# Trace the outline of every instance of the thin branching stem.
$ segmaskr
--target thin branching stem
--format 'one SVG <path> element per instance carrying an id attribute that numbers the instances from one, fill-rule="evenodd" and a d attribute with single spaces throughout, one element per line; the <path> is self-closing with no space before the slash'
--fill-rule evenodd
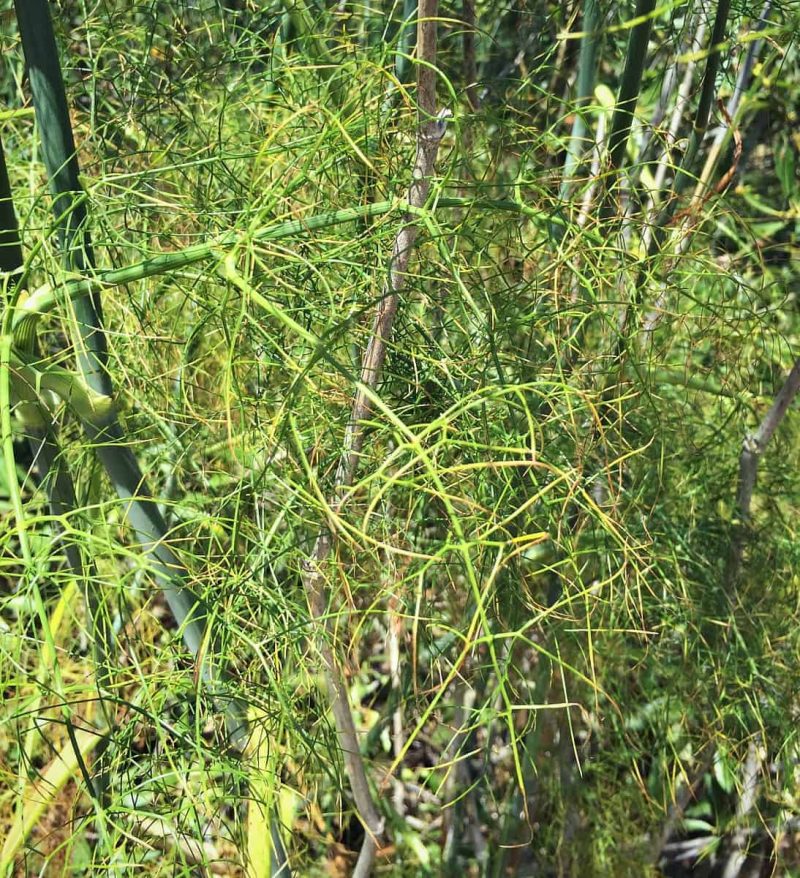
<path id="1" fill-rule="evenodd" d="M 184 641 L 197 662 L 198 676 L 204 680 L 225 718 L 229 740 L 234 747 L 242 750 L 246 737 L 246 717 L 239 702 L 225 694 L 227 670 L 217 665 L 212 634 L 212 615 L 206 602 L 188 586 L 188 571 L 169 544 L 169 530 L 112 408 L 102 419 L 84 419 L 84 428 L 124 507 L 125 516 L 145 554 L 154 578 L 163 590 L 168 605 L 180 627 Z M 95 261 L 88 230 L 87 202 L 79 178 L 79 167 L 49 7 L 46 0 L 17 0 L 15 6 L 42 145 L 43 160 L 47 169 L 63 261 L 67 272 L 93 272 Z M 108 352 L 99 291 L 91 285 L 73 300 L 80 334 L 77 359 L 80 373 L 91 389 L 107 397 L 113 397 L 113 386 L 107 366 Z M 273 848 L 273 872 L 285 873 L 286 857 L 282 847 Z M 95 631 L 95 637 L 108 636 L 111 630 L 103 627 Z M 102 644 L 103 655 L 108 652 L 109 644 Z"/>
<path id="2" fill-rule="evenodd" d="M 725 592 L 730 601 L 734 600 L 741 573 L 745 547 L 749 536 L 752 516 L 752 503 L 760 460 L 775 432 L 783 420 L 790 406 L 800 391 L 800 358 L 798 358 L 774 399 L 773 403 L 756 430 L 745 437 L 740 456 L 736 503 L 736 518 L 725 573 Z"/>
<path id="3" fill-rule="evenodd" d="M 23 259 L 17 219 L 13 201 L 3 145 L 0 138 L 0 271 L 7 272 L 16 272 L 22 267 Z"/>
<path id="4" fill-rule="evenodd" d="M 476 13 L 474 0 L 462 0 L 462 19 L 464 24 L 463 45 L 463 65 L 466 95 L 470 108 L 476 112 L 480 106 L 480 98 L 478 90 L 478 78 L 476 56 Z"/>
<path id="5" fill-rule="evenodd" d="M 598 53 L 601 41 L 600 25 L 601 19 L 599 3 L 595 0 L 584 0 L 583 13 L 581 27 L 583 34 L 581 38 L 579 55 L 575 115 L 565 160 L 559 196 L 561 200 L 566 200 L 573 182 L 573 178 L 580 165 L 580 160 L 590 134 L 587 118 L 587 112 L 595 89 Z"/>
<path id="6" fill-rule="evenodd" d="M 91 291 L 100 291 L 173 272 L 218 257 L 220 253 L 251 243 L 265 243 L 288 239 L 329 227 L 397 212 L 403 215 L 424 216 L 428 211 L 401 199 L 377 202 L 357 207 L 325 212 L 303 219 L 278 222 L 253 231 L 225 233 L 206 242 L 169 253 L 163 253 L 122 268 L 114 269 L 93 268 L 88 277 L 69 273 L 61 282 L 54 285 L 47 284 L 35 290 L 24 303 L 17 307 L 13 319 L 15 334 L 23 322 L 51 311 L 58 303 L 76 301 Z M 478 199 L 446 196 L 437 199 L 436 208 L 484 208 L 524 215 L 536 222 L 545 224 L 545 214 L 531 210 L 519 202 L 508 200 Z"/>
<path id="7" fill-rule="evenodd" d="M 312 615 L 324 628 L 319 647 L 324 664 L 331 706 L 353 796 L 366 830 L 366 836 L 354 873 L 355 877 L 368 875 L 384 831 L 384 823 L 372 796 L 344 681 L 331 645 L 327 621 L 332 598 L 328 591 L 325 565 L 331 555 L 335 539 L 334 531 L 326 527 L 317 539 L 310 556 L 304 563 L 304 583 Z M 334 481 L 334 499 L 330 504 L 337 517 L 343 502 L 343 490 L 352 485 L 364 439 L 364 422 L 371 410 L 370 393 L 378 386 L 402 292 L 408 276 L 408 265 L 418 231 L 413 215 L 407 213 L 395 239 L 389 269 L 387 287 L 377 307 L 371 338 L 363 355 L 360 374 L 360 385 L 354 396 L 339 463 Z M 436 48 L 438 0 L 424 0 L 419 5 L 417 40 L 419 117 L 416 156 L 408 198 L 410 207 L 422 209 L 426 203 L 440 142 L 445 130 L 445 118 L 436 118 Z"/>
<path id="8" fill-rule="evenodd" d="M 714 96 L 716 92 L 716 78 L 722 46 L 730 9 L 730 0 L 719 0 L 716 11 L 709 49 L 702 80 L 701 93 L 695 113 L 687 147 L 678 165 L 672 189 L 672 196 L 666 200 L 658 216 L 653 224 L 652 232 L 647 252 L 652 257 L 660 250 L 666 238 L 668 229 L 675 216 L 680 196 L 695 178 L 695 168 L 700 149 L 707 131 Z"/>
<path id="9" fill-rule="evenodd" d="M 692 179 L 692 174 L 700 146 L 707 131 L 714 97 L 716 93 L 716 77 L 730 9 L 730 0 L 719 0 L 711 36 L 711 42 L 702 81 L 700 98 L 696 110 L 688 145 L 675 180 L 674 189 L 676 195 L 680 194 Z"/>
<path id="10" fill-rule="evenodd" d="M 613 193 L 623 162 L 641 86 L 656 0 L 638 0 L 634 15 L 635 25 L 631 28 L 623 73 L 609 135 L 608 150 L 608 159 L 609 171 L 606 183 L 607 196 L 604 209 L 604 216 L 608 217 L 614 213 L 614 197 Z"/>

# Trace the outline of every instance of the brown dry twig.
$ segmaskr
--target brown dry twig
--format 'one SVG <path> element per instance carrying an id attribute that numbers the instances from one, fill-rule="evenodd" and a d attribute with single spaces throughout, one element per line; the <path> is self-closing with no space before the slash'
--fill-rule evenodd
<path id="1" fill-rule="evenodd" d="M 323 629 L 319 644 L 333 716 L 355 804 L 367 832 L 354 872 L 354 878 L 370 874 L 375 856 L 384 836 L 384 822 L 373 799 L 359 745 L 346 687 L 329 639 L 329 606 L 331 602 L 325 571 L 336 538 L 331 526 L 325 526 L 316 541 L 310 557 L 303 563 L 303 580 L 312 616 Z M 370 394 L 378 385 L 400 300 L 400 294 L 406 284 L 408 265 L 418 231 L 414 217 L 407 213 L 395 238 L 386 289 L 376 309 L 372 336 L 362 358 L 359 384 L 354 395 L 340 459 L 334 482 L 330 521 L 337 519 L 344 501 L 344 490 L 352 485 L 364 439 L 364 422 L 370 412 Z M 438 0 L 421 0 L 418 10 L 417 46 L 419 115 L 416 156 L 407 201 L 412 209 L 423 208 L 427 200 L 439 146 L 445 131 L 448 111 L 436 115 L 436 53 Z"/>

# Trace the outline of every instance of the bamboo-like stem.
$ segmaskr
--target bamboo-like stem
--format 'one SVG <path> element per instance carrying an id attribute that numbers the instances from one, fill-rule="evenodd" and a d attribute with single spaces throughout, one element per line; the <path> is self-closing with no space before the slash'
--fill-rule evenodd
<path id="1" fill-rule="evenodd" d="M 672 108 L 662 151 L 662 161 L 674 144 L 685 108 L 688 103 L 690 96 L 687 92 L 691 87 L 697 62 L 696 58 L 703 44 L 707 28 L 705 4 L 708 0 L 703 0 L 698 11 L 691 18 L 687 26 L 688 40 L 686 47 L 689 57 L 685 64 L 684 74 L 679 83 L 679 74 L 683 62 L 681 58 L 676 58 L 665 77 L 657 103 L 651 116 L 648 129 L 643 139 L 636 161 L 634 175 L 637 186 L 643 169 L 654 157 L 654 152 L 658 142 L 657 132 L 662 125 L 672 104 Z M 677 89 L 677 96 L 673 106 L 672 101 Z"/>
<path id="2" fill-rule="evenodd" d="M 743 62 L 739 68 L 733 93 L 726 107 L 726 115 L 733 123 L 720 127 L 714 139 L 688 209 L 689 215 L 677 233 L 678 241 L 674 259 L 679 259 L 689 246 L 692 237 L 685 232 L 687 225 L 707 194 L 724 144 L 732 132 L 732 126 L 739 124 L 741 112 L 741 100 L 749 84 L 754 63 L 763 45 L 763 39 L 751 39 Z M 657 235 L 662 241 L 665 236 L 664 224 L 671 219 L 674 206 L 665 205 L 666 212 L 655 217 L 652 210 L 643 244 L 648 253 L 654 255 L 660 245 Z M 651 333 L 660 321 L 666 296 L 666 287 L 663 285 L 645 321 L 644 332 Z M 757 23 L 752 32 L 757 33 L 766 26 L 773 0 L 767 0 Z M 657 184 L 663 181 L 669 163 L 665 154 L 656 177 Z M 677 123 L 681 120 L 678 114 L 674 130 L 677 135 Z M 677 115 L 679 110 L 677 105 L 675 111 Z"/>
<path id="3" fill-rule="evenodd" d="M 17 0 L 16 9 L 28 70 L 35 111 L 41 134 L 43 156 L 54 198 L 54 209 L 66 270 L 71 271 L 93 271 L 94 260 L 88 233 L 86 204 L 78 176 L 79 169 L 47 0 Z M 87 432 L 120 497 L 129 502 L 130 519 L 138 540 L 145 550 L 153 555 L 157 579 L 164 587 L 168 603 L 179 624 L 184 623 L 183 636 L 192 653 L 196 656 L 206 639 L 205 621 L 208 611 L 198 597 L 183 586 L 184 568 L 164 542 L 167 529 L 153 501 L 149 499 L 145 481 L 130 449 L 124 446 L 122 431 L 113 413 L 107 420 L 85 422 Z M 96 288 L 89 286 L 73 299 L 80 329 L 82 346 L 78 358 L 79 372 L 90 387 L 108 398 L 113 392 L 110 377 L 106 369 L 107 349 L 99 294 Z"/>
<path id="4" fill-rule="evenodd" d="M 0 271 L 7 272 L 15 272 L 23 266 L 23 257 L 16 214 L 14 207 L 13 200 L 2 141 L 0 138 Z"/>
<path id="5" fill-rule="evenodd" d="M 31 407 L 35 423 L 29 424 L 25 429 L 34 464 L 47 495 L 55 529 L 58 519 L 77 508 L 74 484 L 63 458 L 56 428 L 47 412 L 34 402 Z M 68 564 L 78 584 L 84 588 L 84 594 L 94 636 L 92 646 L 98 670 L 98 680 L 101 691 L 108 680 L 107 645 L 112 639 L 107 617 L 102 607 L 102 598 L 95 585 L 96 569 L 91 559 L 85 559 L 80 547 L 73 540 L 66 540 L 64 548 Z M 23 268 L 24 258 L 5 159 L 3 145 L 0 138 L 0 268 L 10 273 L 20 272 Z M 35 335 L 31 334 L 21 341 L 24 352 L 37 357 Z"/>
<path id="6" fill-rule="evenodd" d="M 687 63 L 678 91 L 676 102 L 671 115 L 666 137 L 665 149 L 659 163 L 655 176 L 655 187 L 657 192 L 662 187 L 667 170 L 670 164 L 669 155 L 677 139 L 683 115 L 691 97 L 694 73 L 697 63 L 692 56 Z M 700 22 L 691 42 L 690 49 L 691 56 L 699 51 L 705 37 L 706 29 L 706 22 Z"/>
<path id="7" fill-rule="evenodd" d="M 184 641 L 198 663 L 198 670 L 223 713 L 230 743 L 241 750 L 246 739 L 246 716 L 239 703 L 214 690 L 224 686 L 226 672 L 214 666 L 209 608 L 188 585 L 186 569 L 168 544 L 169 530 L 150 491 L 113 410 L 102 419 L 84 418 L 84 428 L 113 486 L 125 506 L 126 518 L 150 563 L 150 567 L 181 630 Z M 67 272 L 94 272 L 94 258 L 88 231 L 88 216 L 85 196 L 79 178 L 79 168 L 49 7 L 46 0 L 15 0 L 16 13 L 28 70 L 33 102 L 41 137 L 43 158 L 48 174 L 63 261 Z M 80 375 L 91 388 L 110 399 L 114 389 L 107 368 L 107 346 L 98 287 L 90 284 L 73 299 L 82 342 L 77 356 Z M 287 874 L 285 853 L 282 847 L 273 851 L 273 873 Z"/>
<path id="8" fill-rule="evenodd" d="M 221 252 L 238 249 L 242 244 L 270 242 L 295 237 L 324 228 L 368 218 L 376 218 L 396 211 L 411 216 L 423 216 L 427 211 L 401 199 L 394 199 L 322 213 L 304 219 L 283 221 L 249 232 L 227 232 L 205 243 L 193 245 L 178 251 L 160 254 L 123 268 L 113 269 L 92 269 L 88 276 L 72 274 L 55 286 L 47 284 L 35 290 L 27 300 L 16 309 L 13 322 L 15 332 L 19 331 L 23 322 L 51 311 L 58 303 L 76 301 L 91 291 L 96 292 L 176 271 L 218 257 Z M 525 205 L 515 201 L 453 197 L 437 198 L 437 208 L 482 208 L 522 214 L 544 225 L 548 217 L 528 209 Z"/>
<path id="9" fill-rule="evenodd" d="M 303 580 L 312 616 L 324 628 L 319 646 L 324 665 L 331 707 L 356 807 L 365 825 L 366 835 L 353 876 L 370 875 L 375 855 L 384 833 L 384 823 L 372 796 L 344 681 L 328 638 L 329 628 L 327 620 L 331 598 L 327 591 L 324 567 L 332 552 L 335 536 L 330 528 L 326 527 L 317 539 L 309 558 L 304 563 Z M 405 216 L 394 243 L 386 291 L 378 305 L 373 324 L 373 332 L 362 359 L 359 388 L 355 392 L 343 443 L 343 449 L 334 481 L 334 498 L 331 507 L 338 515 L 343 503 L 343 490 L 352 485 L 364 439 L 364 422 L 371 409 L 367 389 L 374 390 L 378 385 L 402 291 L 406 283 L 408 264 L 417 234 L 417 227 L 410 213 Z M 426 203 L 439 146 L 445 129 L 445 120 L 435 116 L 436 49 L 438 0 L 424 0 L 420 3 L 417 38 L 419 121 L 416 156 L 408 198 L 409 205 L 420 210 Z"/>
<path id="10" fill-rule="evenodd" d="M 693 178 L 692 174 L 698 152 L 707 130 L 713 101 L 716 90 L 716 76 L 719 65 L 720 53 L 730 10 L 730 0 L 719 0 L 717 7 L 708 55 L 702 82 L 701 93 L 694 119 L 688 145 L 681 162 L 674 184 L 674 195 L 679 195 Z"/>
<path id="11" fill-rule="evenodd" d="M 586 116 L 587 109 L 594 93 L 597 67 L 597 60 L 600 43 L 599 27 L 601 18 L 598 0 L 584 0 L 581 28 L 583 33 L 579 52 L 577 90 L 575 105 L 575 116 L 564 165 L 559 195 L 560 200 L 565 201 L 568 197 L 575 173 L 580 163 L 580 159 L 589 131 Z"/>
<path id="12" fill-rule="evenodd" d="M 636 170 L 637 178 L 642 167 L 651 160 L 653 150 L 657 142 L 656 133 L 667 114 L 674 92 L 677 87 L 681 60 L 676 57 L 664 78 L 658 100 L 651 116 L 648 129 L 643 139 L 636 161 Z M 697 34 L 700 29 L 705 32 L 705 18 L 702 7 L 690 20 L 687 29 L 690 34 L 689 44 L 692 48 L 698 43 Z M 686 64 L 693 67 L 695 61 L 691 60 Z"/>
<path id="13" fill-rule="evenodd" d="M 724 146 L 732 135 L 733 127 L 739 122 L 741 101 L 750 83 L 754 64 L 760 53 L 764 43 L 764 38 L 753 39 L 752 36 L 758 33 L 766 27 L 772 6 L 772 0 L 766 0 L 758 20 L 752 30 L 745 57 L 739 68 L 733 92 L 726 107 L 726 114 L 731 123 L 720 126 L 714 137 L 692 198 L 691 210 L 702 201 L 708 190 Z"/>
<path id="14" fill-rule="evenodd" d="M 74 484 L 62 458 L 55 426 L 51 423 L 48 412 L 40 406 L 35 394 L 20 407 L 29 422 L 26 432 L 34 463 L 41 475 L 54 521 L 53 527 L 58 530 L 57 520 L 65 513 L 76 508 Z M 108 641 L 108 629 L 105 624 L 106 617 L 100 608 L 101 599 L 95 585 L 96 571 L 92 562 L 85 563 L 80 547 L 70 540 L 66 540 L 65 553 L 78 587 L 85 587 L 85 598 L 93 629 L 100 632 L 100 637 L 95 637 L 92 644 L 98 669 L 99 690 L 105 685 L 107 667 L 105 646 Z M 14 276 L 23 271 L 24 260 L 12 192 L 5 162 L 3 146 L 0 139 L 0 260 L 1 268 Z M 102 840 L 106 839 L 105 817 L 77 744 L 71 709 L 64 697 L 53 642 L 40 593 L 36 590 L 36 600 L 43 625 L 43 634 L 46 647 L 44 657 L 49 655 L 55 666 L 47 669 L 48 659 L 42 661 L 40 671 L 46 674 L 53 670 L 57 683 L 65 725 L 75 757 L 87 781 L 87 791 L 97 807 L 98 831 Z M 25 353 L 36 356 L 36 334 L 24 333 L 21 342 Z M 19 288 L 8 275 L 3 282 L 3 292 L 8 296 L 13 288 L 12 302 L 18 298 Z M 13 473 L 13 450 L 9 441 L 2 449 L 10 455 L 6 463 Z M 10 409 L 1 416 L 5 426 L 10 417 Z M 104 702 L 101 697 L 101 708 L 108 723 Z M 24 554 L 27 547 L 24 537 L 21 541 Z M 9 347 L 8 353 L 12 359 L 15 353 Z M 29 758 L 31 753 L 26 745 L 25 750 Z M 37 694 L 36 704 L 41 703 Z"/>
<path id="15" fill-rule="evenodd" d="M 79 169 L 47 0 L 16 0 L 16 11 L 28 68 L 34 107 L 41 134 L 43 156 L 54 198 L 54 210 L 66 271 L 93 272 L 94 259 L 88 233 L 86 204 L 79 178 Z M 120 497 L 129 502 L 130 521 L 142 547 L 153 555 L 156 577 L 164 585 L 168 603 L 179 624 L 184 623 L 184 638 L 195 656 L 206 638 L 205 623 L 207 611 L 202 602 L 181 583 L 186 571 L 163 541 L 168 531 L 154 503 L 149 497 L 145 481 L 131 451 L 126 447 L 116 416 L 112 413 L 107 419 L 84 422 L 87 432 Z M 81 333 L 82 348 L 78 357 L 79 372 L 91 388 L 107 397 L 112 397 L 113 389 L 106 367 L 107 349 L 98 287 L 87 285 L 73 299 Z"/>
<path id="16" fill-rule="evenodd" d="M 656 4 L 655 0 L 637 0 L 634 16 L 636 23 L 631 30 L 629 38 L 625 65 L 609 135 L 608 156 L 609 172 L 606 184 L 607 195 L 602 213 L 606 219 L 614 212 L 614 200 L 613 192 L 621 169 L 639 95 L 654 11 Z"/>
<path id="17" fill-rule="evenodd" d="M 747 860 L 747 831 L 746 822 L 756 807 L 762 771 L 765 767 L 758 736 L 749 742 L 745 761 L 742 772 L 742 784 L 736 809 L 735 820 L 736 828 L 731 839 L 731 849 L 722 871 L 722 878 L 739 878 Z"/>
<path id="18" fill-rule="evenodd" d="M 335 67 L 335 62 L 323 37 L 319 35 L 315 26 L 312 15 L 304 0 L 283 0 L 282 5 L 288 18 L 295 36 L 305 42 L 311 55 L 317 63 L 323 64 Z"/>
<path id="19" fill-rule="evenodd" d="M 471 722 L 471 715 L 477 695 L 476 689 L 461 683 L 456 691 L 454 700 L 456 705 L 453 727 L 457 730 L 450 741 L 447 752 L 448 761 L 451 763 L 444 786 L 444 800 L 452 804 L 443 810 L 444 823 L 442 849 L 443 873 L 448 876 L 456 876 L 461 874 L 461 865 L 458 860 L 459 843 L 464 827 L 464 806 L 474 806 L 472 799 L 473 789 L 463 795 L 470 785 L 469 771 L 463 753 L 469 749 L 469 743 L 474 734 L 469 729 Z M 482 840 L 479 832 L 472 832 L 476 842 L 475 849 L 476 859 L 480 862 L 483 858 L 478 846 Z M 470 829 L 474 829 L 474 823 L 470 820 Z"/>
<path id="20" fill-rule="evenodd" d="M 40 138 L 43 158 L 48 174 L 60 245 L 66 270 L 81 272 L 91 269 L 94 264 L 93 252 L 88 230 L 87 207 L 79 177 L 79 168 L 49 8 L 47 0 L 15 0 L 16 15 L 23 47 Z M 82 343 L 78 352 L 80 370 L 88 384 L 100 393 L 111 396 L 111 383 L 106 369 L 107 343 L 102 327 L 102 310 L 99 296 L 91 291 L 74 302 Z"/>
<path id="21" fill-rule="evenodd" d="M 666 818 L 659 833 L 653 849 L 653 866 L 658 867 L 670 839 L 683 820 L 687 808 L 697 795 L 698 789 L 703 782 L 706 775 L 713 765 L 714 756 L 717 748 L 709 745 L 698 761 L 698 765 L 684 781 L 683 787 L 677 794 L 667 811 Z"/>
<path id="22" fill-rule="evenodd" d="M 418 14 L 418 5 L 417 0 L 404 0 L 403 9 L 403 19 L 400 30 L 397 50 L 395 54 L 395 72 L 398 82 L 404 85 L 408 82 L 411 69 L 410 57 L 412 49 L 414 32 L 413 23 L 414 19 Z"/>
<path id="23" fill-rule="evenodd" d="M 671 198 L 667 200 L 652 226 L 652 232 L 647 250 L 649 256 L 654 256 L 661 248 L 666 236 L 666 231 L 674 216 L 680 196 L 694 178 L 694 169 L 699 150 L 707 130 L 716 84 L 716 74 L 718 69 L 720 52 L 730 9 L 730 0 L 719 0 L 717 7 L 708 55 L 701 85 L 701 95 L 695 114 L 688 145 L 676 172 Z"/>
<path id="24" fill-rule="evenodd" d="M 719 52 L 729 10 L 729 0 L 720 0 L 717 9 L 709 52 L 703 76 L 703 84 L 689 145 L 678 168 L 671 198 L 667 199 L 658 215 L 649 225 L 645 241 L 648 257 L 652 259 L 661 249 L 668 235 L 668 230 L 673 220 L 681 193 L 692 178 L 691 170 L 707 127 L 719 58 Z M 692 198 L 687 221 L 682 223 L 679 231 L 678 256 L 687 248 L 690 242 L 687 226 L 691 216 L 698 210 L 708 190 L 708 185 L 717 163 L 726 130 L 730 132 L 730 127 L 724 130 L 712 147 Z M 736 88 L 728 106 L 736 112 L 742 95 L 752 70 L 752 64 L 762 41 L 753 41 L 737 78 Z M 633 308 L 640 303 L 644 272 L 640 272 L 636 285 L 636 292 L 633 305 L 626 309 L 621 322 L 619 351 L 626 345 L 625 335 L 631 331 L 630 319 Z M 645 323 L 646 331 L 651 332 L 657 324 L 664 297 L 663 289 Z M 772 1 L 768 0 L 756 29 L 763 27 Z"/>
<path id="25" fill-rule="evenodd" d="M 727 113 L 733 119 L 736 115 L 742 98 L 748 86 L 755 62 L 759 55 L 764 42 L 763 38 L 752 39 L 752 35 L 761 32 L 769 22 L 768 17 L 771 11 L 773 0 L 766 0 L 759 17 L 751 33 L 751 38 L 747 48 L 744 61 L 741 65 L 738 73 L 733 93 L 727 105 Z"/>
<path id="26" fill-rule="evenodd" d="M 648 252 L 657 220 L 658 205 L 668 170 L 671 165 L 671 153 L 677 139 L 684 112 L 690 101 L 696 63 L 693 59 L 687 63 L 669 124 L 665 141 L 665 146 L 654 175 L 654 189 L 645 209 L 647 220 L 642 240 L 643 249 Z M 705 22 L 700 22 L 691 44 L 691 53 L 698 52 L 705 36 L 706 27 Z"/>

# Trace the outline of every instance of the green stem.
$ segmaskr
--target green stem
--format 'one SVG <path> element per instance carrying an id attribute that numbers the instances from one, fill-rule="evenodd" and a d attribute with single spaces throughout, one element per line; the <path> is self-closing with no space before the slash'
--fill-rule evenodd
<path id="1" fill-rule="evenodd" d="M 47 0 L 17 0 L 16 9 L 29 75 L 35 111 L 41 134 L 43 157 L 48 173 L 66 271 L 94 272 L 94 260 L 88 234 L 86 200 L 78 177 L 79 169 Z M 129 501 L 129 517 L 139 542 L 152 557 L 159 581 L 164 588 L 168 603 L 183 631 L 186 644 L 196 656 L 206 638 L 205 625 L 206 611 L 197 597 L 182 584 L 187 572 L 164 543 L 168 531 L 148 492 L 145 480 L 131 452 L 124 444 L 124 438 L 113 409 L 107 413 L 82 410 L 80 414 L 92 441 L 98 443 L 98 454 L 121 498 Z M 114 393 L 106 367 L 107 349 L 98 288 L 88 284 L 74 299 L 80 325 L 83 349 L 78 359 L 79 371 L 88 386 L 107 399 Z"/>
<path id="2" fill-rule="evenodd" d="M 308 53 L 316 63 L 334 66 L 336 63 L 323 38 L 318 34 L 312 14 L 303 0 L 283 0 L 282 4 L 291 24 L 293 35 L 306 43 Z"/>
<path id="3" fill-rule="evenodd" d="M 716 13 L 709 51 L 703 76 L 701 95 L 695 115 L 690 139 L 675 176 L 671 198 L 667 198 L 663 207 L 655 220 L 653 232 L 648 250 L 648 257 L 652 258 L 659 252 L 666 238 L 668 229 L 679 203 L 679 197 L 694 180 L 694 170 L 699 150 L 706 133 L 715 89 L 715 84 L 721 46 L 729 13 L 730 5 L 729 0 L 720 0 Z M 741 92 L 740 87 L 749 76 L 750 70 L 751 50 L 758 48 L 757 43 L 751 43 L 740 76 L 737 80 L 734 96 L 729 106 L 735 112 Z M 713 157 L 719 144 L 714 144 L 709 155 Z M 709 168 L 709 179 L 714 168 Z"/>
<path id="4" fill-rule="evenodd" d="M 655 0 L 638 0 L 633 19 L 638 22 L 633 26 L 630 33 L 624 70 L 609 136 L 609 174 L 607 184 L 607 191 L 610 195 L 606 199 L 603 213 L 607 217 L 613 213 L 613 200 L 610 196 L 622 165 L 638 99 L 655 6 Z"/>
<path id="5" fill-rule="evenodd" d="M 716 85 L 716 80 L 721 50 L 730 9 L 730 0 L 720 0 L 717 7 L 709 51 L 703 76 L 700 100 L 698 104 L 688 145 L 675 180 L 674 191 L 675 196 L 679 195 L 693 179 L 692 172 L 700 146 L 707 131 Z"/>
<path id="6" fill-rule="evenodd" d="M 26 427 L 27 437 L 33 460 L 47 494 L 52 517 L 57 520 L 78 508 L 73 480 L 63 458 L 56 428 L 49 413 L 34 400 L 31 409 L 37 422 Z M 102 596 L 96 586 L 96 569 L 91 559 L 86 559 L 79 545 L 70 538 L 64 541 L 67 561 L 79 586 L 83 587 L 93 635 L 92 645 L 101 691 L 108 681 L 108 655 L 113 636 L 107 622 L 108 617 L 102 608 Z M 0 268 L 13 273 L 22 269 L 24 260 L 10 185 L 5 162 L 3 146 L 0 139 Z M 21 331 L 17 339 L 23 353 L 31 356 L 34 361 L 38 360 L 35 332 Z M 15 354 L 10 350 L 10 360 Z"/>
<path id="7" fill-rule="evenodd" d="M 417 0 L 404 0 L 403 13 L 403 20 L 400 30 L 400 36 L 395 57 L 395 73 L 398 81 L 404 85 L 409 84 L 411 66 L 410 57 L 416 30 L 414 21 L 417 16 L 418 5 Z"/>
<path id="8" fill-rule="evenodd" d="M 43 157 L 48 174 L 65 270 L 94 273 L 94 259 L 89 237 L 86 198 L 79 180 L 79 169 L 55 39 L 47 0 L 14 0 L 28 70 L 35 112 L 41 136 Z M 168 544 L 169 531 L 134 456 L 126 442 L 113 407 L 107 412 L 82 418 L 87 433 L 120 499 L 125 502 L 127 519 L 150 562 L 157 581 L 182 632 L 183 639 L 197 661 L 202 678 L 212 691 L 225 681 L 225 672 L 214 667 L 209 614 L 206 604 L 187 585 L 188 572 Z M 82 342 L 78 357 L 79 372 L 86 384 L 104 397 L 113 398 L 113 388 L 107 368 L 107 348 L 98 288 L 89 284 L 74 301 Z M 246 732 L 246 715 L 237 700 L 229 698 L 219 705 L 225 716 L 230 742 L 241 749 Z M 288 874 L 284 849 L 279 844 L 273 852 L 272 873 Z M 221 693 L 215 692 L 215 699 L 219 704 Z"/>
<path id="9" fill-rule="evenodd" d="M 94 261 L 88 226 L 86 201 L 79 178 L 79 168 L 53 28 L 47 0 L 15 0 L 15 7 L 41 144 L 42 155 L 48 174 L 59 241 L 65 269 L 82 272 L 92 269 Z M 102 328 L 102 312 L 99 297 L 90 291 L 86 297 L 76 300 L 75 308 L 82 339 L 78 356 L 80 369 L 88 384 L 100 393 L 111 397 L 111 382 L 106 370 L 107 352 L 106 338 Z"/>
<path id="10" fill-rule="evenodd" d="M 579 160 L 589 129 L 586 118 L 586 109 L 590 102 L 594 93 L 597 65 L 597 59 L 600 42 L 599 26 L 601 18 L 598 0 L 584 0 L 583 17 L 581 26 L 583 33 L 581 40 L 578 65 L 578 73 L 575 117 L 564 165 L 559 196 L 562 201 L 567 199 L 575 172 L 579 165 Z"/>
<path id="11" fill-rule="evenodd" d="M 413 207 L 403 200 L 397 199 L 327 212 L 303 219 L 280 222 L 254 231 L 226 233 L 205 243 L 197 244 L 175 252 L 161 254 L 120 269 L 94 269 L 91 277 L 70 277 L 57 286 L 46 285 L 38 289 L 16 310 L 13 323 L 15 334 L 23 322 L 50 311 L 60 302 L 73 301 L 91 291 L 99 291 L 105 288 L 131 283 L 151 277 L 179 270 L 215 257 L 224 252 L 247 243 L 264 243 L 289 238 L 336 225 L 385 215 L 396 211 L 425 216 L 428 211 Z M 548 220 L 545 215 L 532 210 L 519 201 L 442 197 L 436 201 L 438 208 L 458 207 L 463 208 L 490 209 L 522 214 L 543 225 Z"/>
<path id="12" fill-rule="evenodd" d="M 13 272 L 21 268 L 23 264 L 23 257 L 19 235 L 18 226 L 4 153 L 2 139 L 0 139 L 0 271 L 7 272 Z"/>

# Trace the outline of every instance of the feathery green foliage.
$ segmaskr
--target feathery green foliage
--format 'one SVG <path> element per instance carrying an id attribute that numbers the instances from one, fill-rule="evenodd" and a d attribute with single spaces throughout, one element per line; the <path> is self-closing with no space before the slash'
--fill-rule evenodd
<path id="1" fill-rule="evenodd" d="M 791 874 L 797 802 L 797 409 L 791 393 L 800 335 L 796 308 L 798 9 L 729 4 L 475 4 L 474 59 L 465 64 L 462 7 L 438 10 L 437 107 L 451 110 L 424 208 L 407 204 L 418 145 L 416 4 L 253 3 L 249 0 L 51 5 L 53 38 L 35 26 L 47 3 L 20 4 L 22 43 L 8 16 L 0 80 L 9 111 L 32 99 L 37 115 L 0 112 L 7 175 L 0 241 L 22 238 L 26 273 L 3 274 L 5 339 L 0 370 L 4 457 L 0 529 L 0 673 L 7 696 L 0 721 L 0 763 L 11 782 L 0 796 L 0 819 L 13 831 L 17 868 L 29 873 L 276 874 L 282 844 L 297 875 L 348 874 L 366 842 L 350 788 L 352 759 L 360 757 L 386 833 L 373 873 L 394 875 L 671 874 L 704 859 L 715 875 L 755 867 L 756 854 L 778 874 Z M 365 380 L 362 361 L 386 301 L 393 250 L 405 221 L 418 229 L 378 384 Z M 742 444 L 779 399 L 781 414 L 762 449 L 746 522 L 741 520 Z M 358 737 L 359 754 L 344 754 L 326 695 L 324 655 L 333 655 Z M 334 535 L 325 567 L 320 621 L 302 584 L 321 532 Z M 352 481 L 338 478 L 358 393 L 369 401 Z M 219 701 L 247 720 L 253 740 L 226 747 Z M 51 431 L 34 465 L 25 449 L 26 416 Z M 35 771 L 54 779 L 44 806 L 26 810 Z M 26 80 L 21 51 L 44 53 Z M 97 668 L 92 641 L 116 644 Z M 105 731 L 100 749 L 84 733 L 93 725 Z M 74 762 L 66 719 L 83 760 Z"/>

